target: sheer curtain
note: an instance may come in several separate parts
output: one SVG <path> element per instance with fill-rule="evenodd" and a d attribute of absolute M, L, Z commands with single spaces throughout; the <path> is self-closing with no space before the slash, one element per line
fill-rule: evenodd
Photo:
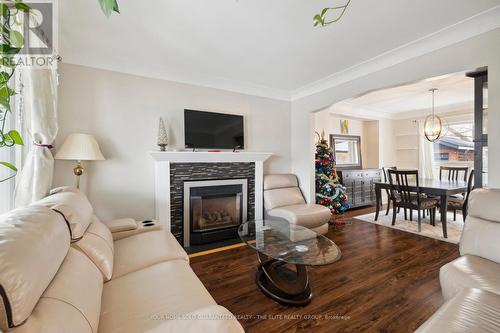
<path fill-rule="evenodd" d="M 26 144 L 31 141 L 31 148 L 24 161 L 23 167 L 17 180 L 14 198 L 16 207 L 26 206 L 48 194 L 52 183 L 54 160 L 50 150 L 58 132 L 57 113 L 57 70 L 55 66 L 50 68 L 27 67 L 19 68 L 22 85 L 22 109 L 27 135 L 24 140 Z"/>
<path fill-rule="evenodd" d="M 433 143 L 428 141 L 425 137 L 424 132 L 424 120 L 420 120 L 418 123 L 419 133 L 419 177 L 431 179 L 434 178 L 434 170 L 433 166 L 434 148 Z"/>

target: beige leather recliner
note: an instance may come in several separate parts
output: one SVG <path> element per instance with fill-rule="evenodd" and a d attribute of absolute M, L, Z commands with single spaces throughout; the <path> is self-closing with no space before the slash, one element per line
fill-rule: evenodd
<path fill-rule="evenodd" d="M 440 282 L 445 303 L 417 332 L 500 332 L 500 193 L 500 189 L 478 189 L 471 192 L 469 202 L 468 213 L 460 241 L 460 257 L 440 268 Z"/>
<path fill-rule="evenodd" d="M 0 331 L 19 333 L 35 332 L 40 333 L 66 332 L 79 333 L 136 332 L 243 332 L 242 327 L 230 312 L 216 303 L 192 270 L 186 253 L 169 231 L 162 229 L 139 233 L 114 241 L 110 230 L 94 215 L 92 206 L 81 192 L 71 188 L 63 188 L 29 207 L 12 211 L 0 217 Z"/>
<path fill-rule="evenodd" d="M 328 230 L 328 223 L 331 218 L 331 213 L 328 208 L 317 204 L 307 204 L 299 187 L 298 180 L 296 176 L 292 174 L 274 174 L 264 176 L 264 195 L 265 217 L 268 218 L 288 221 L 291 224 L 299 225 L 310 229 L 320 234 L 325 234 Z"/>

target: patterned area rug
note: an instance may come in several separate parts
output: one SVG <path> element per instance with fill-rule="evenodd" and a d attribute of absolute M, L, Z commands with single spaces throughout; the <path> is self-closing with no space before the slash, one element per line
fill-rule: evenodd
<path fill-rule="evenodd" d="M 439 213 L 436 214 L 436 227 L 430 225 L 430 221 L 428 216 L 424 219 L 421 220 L 421 230 L 420 234 L 417 230 L 416 211 L 413 212 L 413 221 L 410 221 L 408 215 L 408 220 L 405 220 L 403 210 L 397 215 L 395 226 L 392 226 L 392 209 L 391 209 L 388 216 L 385 215 L 385 210 L 381 210 L 378 221 L 374 221 L 375 213 L 372 213 L 354 217 L 357 219 L 376 224 L 382 225 L 388 227 L 397 229 L 448 242 L 458 244 L 461 236 L 463 225 L 462 215 L 457 211 L 457 221 L 453 221 L 453 213 L 448 212 L 447 224 L 448 238 L 443 238 L 442 226 L 439 221 L 440 217 Z"/>

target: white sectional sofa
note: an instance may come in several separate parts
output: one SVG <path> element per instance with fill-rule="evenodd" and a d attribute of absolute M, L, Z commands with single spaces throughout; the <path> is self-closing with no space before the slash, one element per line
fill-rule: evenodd
<path fill-rule="evenodd" d="M 73 188 L 65 187 L 54 190 L 51 195 L 29 207 L 12 211 L 0 217 L 0 331 L 49 333 L 165 332 L 243 332 L 243 328 L 230 312 L 216 303 L 189 266 L 188 256 L 170 232 L 156 225 L 152 228 L 144 228 L 132 220 L 113 221 L 109 223 L 115 234 L 94 215 L 92 206 L 83 193 Z"/>
<path fill-rule="evenodd" d="M 500 332 L 500 189 L 480 189 L 472 191 L 469 200 L 468 214 L 460 243 L 460 257 L 440 268 L 440 281 L 445 304 L 425 323 L 416 332 L 436 333 L 451 332 L 455 333 L 494 332 Z"/>

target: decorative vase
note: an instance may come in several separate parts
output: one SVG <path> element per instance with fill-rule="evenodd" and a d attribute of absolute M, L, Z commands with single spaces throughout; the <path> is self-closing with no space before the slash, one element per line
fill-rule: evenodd
<path fill-rule="evenodd" d="M 157 144 L 160 148 L 160 151 L 165 151 L 168 144 L 168 138 L 167 133 L 163 119 L 163 118 L 160 117 L 159 123 L 159 127 L 158 134 Z"/>

